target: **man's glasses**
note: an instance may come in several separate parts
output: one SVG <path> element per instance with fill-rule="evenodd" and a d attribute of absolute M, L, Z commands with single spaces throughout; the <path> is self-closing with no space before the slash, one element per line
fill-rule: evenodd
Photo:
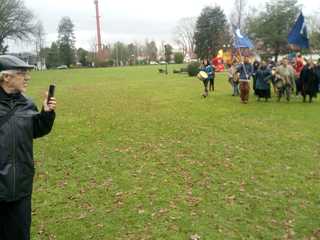
<path fill-rule="evenodd" d="M 21 76 L 26 76 L 30 73 L 28 71 L 16 70 L 15 69 L 15 74 Z"/>

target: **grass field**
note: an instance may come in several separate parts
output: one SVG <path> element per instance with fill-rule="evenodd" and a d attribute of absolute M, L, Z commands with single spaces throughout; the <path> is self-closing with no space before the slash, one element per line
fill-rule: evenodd
<path fill-rule="evenodd" d="M 196 234 L 203 240 L 228 239 L 320 239 L 320 103 L 318 99 L 312 104 L 302 103 L 300 98 L 293 99 L 290 103 L 272 101 L 268 103 L 256 101 L 252 95 L 248 105 L 240 104 L 239 97 L 231 97 L 231 89 L 224 74 L 217 75 L 215 92 L 206 99 L 199 98 L 203 88 L 199 81 L 185 75 L 171 74 L 173 67 L 180 68 L 180 66 L 170 66 L 170 75 L 159 74 L 157 66 L 34 72 L 28 93 L 39 103 L 41 94 L 52 80 L 57 84 L 58 111 L 54 129 L 50 135 L 35 142 L 35 158 L 37 169 L 34 185 L 32 239 L 85 240 L 89 239 L 102 240 L 182 240 Z"/>

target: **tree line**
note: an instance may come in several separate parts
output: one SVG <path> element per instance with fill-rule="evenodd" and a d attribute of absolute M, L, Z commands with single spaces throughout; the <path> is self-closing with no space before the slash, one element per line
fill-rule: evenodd
<path fill-rule="evenodd" d="M 239 28 L 254 41 L 257 53 L 278 57 L 279 54 L 286 54 L 288 51 L 287 36 L 301 8 L 297 0 L 271 0 L 265 3 L 264 8 L 260 9 L 251 8 L 247 5 L 246 0 L 235 0 L 234 8 L 229 19 L 225 14 L 222 8 L 217 6 L 205 6 L 197 18 L 185 18 L 180 20 L 175 30 L 175 41 L 182 51 L 173 54 L 173 47 L 169 44 L 162 43 L 159 48 L 155 41 L 145 40 L 145 43 L 135 42 L 127 44 L 119 41 L 112 44 L 104 44 L 103 49 L 103 59 L 97 57 L 96 43 L 93 39 L 92 49 L 88 50 L 82 48 L 76 49 L 75 45 L 74 24 L 69 17 L 62 18 L 57 27 L 58 39 L 51 43 L 51 47 L 45 47 L 45 32 L 41 22 L 36 20 L 32 12 L 25 7 L 23 0 L 0 0 L 0 54 L 7 53 L 8 47 L 5 43 L 8 39 L 33 41 L 38 61 L 45 60 L 47 67 L 56 67 L 63 64 L 69 66 L 77 64 L 84 66 L 115 66 L 139 64 L 144 64 L 159 60 L 169 62 L 173 60 L 178 63 L 182 61 L 187 54 L 191 58 L 206 58 L 216 55 L 219 49 L 233 46 L 233 32 L 235 28 Z M 310 36 L 311 48 L 314 52 L 320 50 L 320 22 L 318 16 L 307 16 Z"/>
<path fill-rule="evenodd" d="M 246 0 L 235 0 L 233 9 L 229 18 L 225 15 L 224 11 L 219 6 L 209 7 L 204 7 L 199 17 L 195 18 L 185 18 L 181 20 L 175 30 L 175 42 L 178 44 L 185 54 L 194 55 L 200 58 L 205 58 L 216 55 L 219 49 L 223 49 L 233 45 L 233 33 L 236 28 L 241 29 L 241 32 L 249 36 L 254 43 L 256 52 L 263 55 L 276 57 L 281 54 L 286 54 L 290 49 L 287 42 L 288 35 L 302 7 L 297 0 L 281 0 L 277 1 L 273 0 L 266 2 L 264 7 L 259 9 L 248 6 Z M 315 14 L 307 17 L 307 25 L 309 29 L 309 36 L 311 47 L 309 51 L 320 52 L 320 18 Z"/>
<path fill-rule="evenodd" d="M 65 65 L 69 66 L 79 64 L 82 66 L 114 66 L 140 64 L 144 64 L 159 60 L 160 54 L 160 60 L 167 61 L 174 60 L 179 63 L 183 63 L 183 56 L 179 53 L 174 53 L 174 59 L 172 59 L 173 54 L 171 45 L 163 43 L 158 49 L 156 42 L 147 40 L 143 43 L 135 42 L 127 44 L 119 41 L 115 43 L 103 45 L 104 58 L 102 59 L 97 57 L 96 42 L 93 38 L 92 49 L 88 50 L 82 48 L 76 49 L 75 45 L 76 41 L 74 30 L 74 25 L 72 21 L 69 17 L 63 17 L 60 21 L 57 28 L 58 35 L 58 39 L 50 44 L 49 48 L 45 46 L 45 31 L 41 22 L 37 20 L 31 11 L 25 7 L 23 0 L 0 0 L 0 54 L 5 54 L 8 50 L 8 45 L 6 45 L 6 40 L 21 40 L 30 42 L 34 44 L 38 62 L 45 63 L 48 68 L 54 68 L 60 65 Z"/>

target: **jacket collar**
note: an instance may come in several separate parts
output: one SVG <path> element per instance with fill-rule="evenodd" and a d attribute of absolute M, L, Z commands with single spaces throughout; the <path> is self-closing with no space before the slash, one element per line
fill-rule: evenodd
<path fill-rule="evenodd" d="M 26 98 L 20 93 L 9 94 L 5 92 L 1 86 L 0 87 L 0 100 L 4 100 L 9 101 L 7 100 L 22 101 L 22 102 L 26 101 Z"/>

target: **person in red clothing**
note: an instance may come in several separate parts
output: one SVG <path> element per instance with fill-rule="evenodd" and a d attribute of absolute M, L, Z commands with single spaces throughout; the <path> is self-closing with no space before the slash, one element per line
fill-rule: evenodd
<path fill-rule="evenodd" d="M 296 81 L 295 79 L 296 85 L 296 95 L 299 95 L 297 94 L 301 93 L 301 83 L 300 78 L 301 72 L 304 66 L 304 62 L 301 53 L 297 53 L 296 56 L 294 66 Z"/>

